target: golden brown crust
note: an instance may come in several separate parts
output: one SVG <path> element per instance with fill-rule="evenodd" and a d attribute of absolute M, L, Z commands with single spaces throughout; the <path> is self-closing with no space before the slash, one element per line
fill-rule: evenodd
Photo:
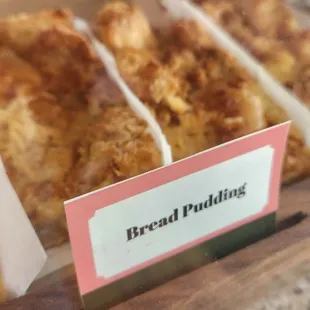
<path fill-rule="evenodd" d="M 178 45 L 180 45 L 185 48 L 195 49 L 203 48 L 207 48 L 214 47 L 214 42 L 205 31 L 200 24 L 192 20 L 180 20 L 173 23 L 170 36 L 170 39 L 175 39 Z"/>
<path fill-rule="evenodd" d="M 62 10 L 53 10 L 34 14 L 22 14 L 0 21 L 0 42 L 5 45 L 0 46 L 0 71 L 2 78 L 0 85 L 0 151 L 9 177 L 45 248 L 56 246 L 68 240 L 63 202 L 68 199 L 156 168 L 161 165 L 161 155 L 144 121 L 140 120 L 128 106 L 121 92 L 110 79 L 87 39 L 72 28 L 72 13 Z"/>
<path fill-rule="evenodd" d="M 296 20 L 293 14 L 285 4 L 280 0 L 242 0 L 238 1 L 232 0 L 193 0 L 197 3 L 217 21 L 235 34 L 234 31 L 239 28 L 239 31 L 244 30 L 250 31 L 255 35 L 261 35 L 270 38 L 275 39 L 279 38 L 284 39 L 288 38 L 297 33 L 300 29 Z"/>
<path fill-rule="evenodd" d="M 281 0 L 246 0 L 238 1 L 230 0 L 226 1 L 202 0 L 197 1 L 209 15 L 210 15 L 229 32 L 247 49 L 264 65 L 271 74 L 285 86 L 291 90 L 295 91 L 296 95 L 308 105 L 310 105 L 310 101 L 309 97 L 310 89 L 306 82 L 307 78 L 306 67 L 302 67 L 305 62 L 307 63 L 310 56 L 310 32 L 307 30 L 301 30 L 293 13 Z"/>
<path fill-rule="evenodd" d="M 140 99 L 144 101 L 156 116 L 166 135 L 173 149 L 174 159 L 180 159 L 225 141 L 265 127 L 263 107 L 260 98 L 260 93 L 254 91 L 253 82 L 247 83 L 242 83 L 243 78 L 249 80 L 248 76 L 235 62 L 232 57 L 214 47 L 214 43 L 198 23 L 187 20 L 182 20 L 173 24 L 170 32 L 163 37 L 154 30 L 153 34 L 158 42 L 165 43 L 157 50 L 153 47 L 137 48 L 120 48 L 114 51 L 118 66 L 124 78 Z M 109 7 L 104 7 L 101 13 L 107 17 L 111 23 L 118 21 L 118 11 L 114 14 Z M 139 32 L 139 26 L 131 30 L 135 33 Z M 99 22 L 96 29 L 100 29 Z"/>
<path fill-rule="evenodd" d="M 1 76 L 0 91 L 0 151 L 1 153 L 5 152 L 8 141 L 8 121 L 11 115 L 15 114 L 15 111 L 23 105 L 27 96 L 31 96 L 42 86 L 42 80 L 40 74 L 29 64 L 20 58 L 9 48 L 2 46 L 0 48 L 0 72 Z"/>
<path fill-rule="evenodd" d="M 310 170 L 310 150 L 305 144 L 303 135 L 293 122 L 290 129 L 286 153 L 284 160 L 283 175 L 283 183 L 289 183 L 296 180 L 304 177 L 309 176 Z M 265 101 L 265 113 L 268 126 L 270 127 L 289 120 L 289 118 L 285 112 L 278 106 L 269 101 Z"/>
<path fill-rule="evenodd" d="M 93 116 L 99 115 L 105 107 L 110 106 L 117 104 L 122 104 L 125 100 L 124 96 L 116 84 L 110 79 L 105 70 L 101 65 L 96 70 L 85 92 L 85 97 L 88 104 L 89 109 L 89 113 Z"/>
<path fill-rule="evenodd" d="M 309 164 L 310 153 L 309 148 L 305 146 L 301 140 L 293 138 L 294 137 L 289 137 L 288 141 L 287 150 L 285 157 L 283 172 L 283 177 L 282 182 L 286 184 L 297 180 L 309 176 L 310 170 L 310 162 Z"/>
<path fill-rule="evenodd" d="M 303 61 L 301 61 L 297 68 L 296 77 L 293 84 L 293 89 L 297 96 L 310 106 L 310 58 L 308 58 Z"/>
<path fill-rule="evenodd" d="M 180 159 L 199 151 L 288 120 L 286 113 L 266 96 L 257 84 L 236 62 L 231 56 L 216 47 L 206 32 L 194 21 L 182 20 L 175 23 L 166 35 L 151 29 L 157 42 L 153 46 L 143 45 L 118 48 L 114 45 L 113 49 L 118 66 L 125 80 L 142 101 L 146 103 L 159 122 L 171 145 L 175 159 Z M 306 78 L 306 71 L 296 69 L 295 52 L 286 46 L 287 37 L 295 35 L 299 30 L 289 11 L 277 0 L 273 0 L 267 4 L 265 0 L 241 1 L 211 0 L 199 0 L 200 4 L 220 23 L 227 27 L 252 53 L 262 61 L 274 76 L 290 87 L 298 87 L 294 82 L 299 71 L 299 88 L 301 88 L 302 78 Z M 303 135 L 293 126 L 291 130 L 284 170 L 284 181 L 288 181 L 310 173 L 309 169 L 310 155 L 305 145 Z M 119 10 L 113 11 L 113 5 L 102 9 L 100 14 L 108 19 L 110 24 L 119 23 Z M 300 53 L 307 41 L 303 35 L 304 42 L 300 39 L 300 46 L 295 47 Z M 254 9 L 250 19 L 245 16 L 244 11 L 251 9 L 251 3 Z M 97 34 L 105 28 L 98 22 L 96 26 Z M 136 24 L 136 28 L 127 29 L 135 34 L 139 33 L 139 28 Z M 98 37 L 105 43 L 110 43 L 99 35 Z M 114 27 L 114 35 L 117 36 L 117 29 Z M 122 3 L 122 7 L 127 5 Z"/>
<path fill-rule="evenodd" d="M 38 36 L 42 32 L 57 26 L 64 28 L 72 29 L 72 18 L 73 16 L 70 10 L 60 9 L 54 9 L 32 14 L 21 13 L 10 16 L 0 21 L 0 43 L 8 46 L 18 53 L 22 55 L 24 54 L 28 47 Z"/>
<path fill-rule="evenodd" d="M 136 118 L 131 110 L 125 106 L 119 106 L 117 107 L 108 107 L 103 112 L 96 120 L 89 125 L 85 132 L 85 137 L 79 145 L 78 150 L 79 155 L 76 164 L 67 178 L 66 183 L 67 193 L 72 197 L 109 185 L 146 172 L 161 166 L 161 158 L 160 153 L 154 144 L 153 140 L 147 132 L 144 122 Z M 111 124 L 110 119 L 114 120 L 115 124 Z"/>
<path fill-rule="evenodd" d="M 158 114 L 158 118 L 162 128 L 172 148 L 174 160 L 179 160 L 205 150 L 216 145 L 213 132 L 207 132 L 207 128 L 205 128 L 205 122 L 203 115 L 199 115 L 199 113 L 193 113 L 191 112 L 179 114 L 174 114 L 162 108 Z"/>
<path fill-rule="evenodd" d="M 43 93 L 27 102 L 12 115 L 9 121 L 9 140 L 7 152 L 9 157 L 12 158 L 13 165 L 33 182 L 43 182 L 47 180 L 51 180 L 56 182 L 62 179 L 70 169 L 72 165 L 72 149 L 64 134 L 67 131 L 69 119 L 65 119 L 65 111 L 57 103 L 54 97 Z"/>
<path fill-rule="evenodd" d="M 253 85 L 247 81 L 241 80 L 236 83 L 230 83 L 221 78 L 220 80 L 209 83 L 208 87 L 199 92 L 195 98 L 195 101 L 202 106 L 206 114 L 206 118 L 210 117 L 209 126 L 212 126 L 217 138 L 217 144 L 223 143 L 253 132 L 260 130 L 266 127 L 263 99 L 259 91 L 255 89 L 255 85 Z"/>
<path fill-rule="evenodd" d="M 169 69 L 164 67 L 159 61 L 150 54 L 145 51 L 130 49 L 121 49 L 116 54 L 116 60 L 124 78 L 128 81 L 129 85 L 137 94 L 142 100 L 150 103 L 159 104 L 164 101 L 167 103 L 167 95 L 178 95 L 182 88 L 181 81 L 169 73 Z"/>
<path fill-rule="evenodd" d="M 205 149 L 204 124 L 196 113 L 194 112 L 184 96 L 186 89 L 186 85 L 182 79 L 171 73 L 170 67 L 164 65 L 150 53 L 144 50 L 123 49 L 116 52 L 116 57 L 118 64 L 123 76 L 129 85 L 142 101 L 146 103 L 157 118 L 167 137 L 168 141 L 172 145 L 174 159 L 178 160 L 199 152 Z"/>
<path fill-rule="evenodd" d="M 159 167 L 161 160 L 160 153 L 155 146 L 152 138 L 147 132 L 145 123 L 137 118 L 130 108 L 125 105 L 114 106 L 106 107 L 101 114 L 94 119 L 85 130 L 84 137 L 81 141 L 78 148 L 79 157 L 68 178 L 68 188 L 71 197 L 79 194 L 83 194 L 90 191 L 140 174 Z"/>
<path fill-rule="evenodd" d="M 45 90 L 56 93 L 83 90 L 86 86 L 94 68 L 94 61 L 96 57 L 94 52 L 85 38 L 73 29 L 71 12 L 64 10 L 50 10 L 35 14 L 19 14 L 0 21 L 0 43 L 10 47 L 39 70 L 42 74 Z"/>
<path fill-rule="evenodd" d="M 10 179 L 20 198 L 24 207 L 45 247 L 56 246 L 66 241 L 68 237 L 63 206 L 63 202 L 68 199 L 154 169 L 161 166 L 161 155 L 147 129 L 146 124 L 137 118 L 128 106 L 124 102 L 113 105 L 104 105 L 100 115 L 92 116 L 87 114 L 87 107 L 66 110 L 53 96 L 44 94 L 40 98 L 30 101 L 25 108 L 14 115 L 9 123 L 9 145 L 7 154 L 4 158 L 5 165 Z M 22 128 L 28 129 L 21 133 Z"/>
<path fill-rule="evenodd" d="M 294 55 L 299 59 L 305 59 L 310 58 L 310 30 L 302 30 L 297 33 L 293 36 L 289 37 L 285 42 Z"/>
<path fill-rule="evenodd" d="M 154 44 L 154 39 L 152 31 L 148 22 L 144 15 L 136 6 L 120 1 L 113 1 L 105 5 L 105 6 L 102 10 L 98 12 L 97 19 L 95 25 L 95 32 L 99 39 L 112 49 L 116 50 L 120 48 L 134 48 L 141 49 L 149 47 Z"/>
<path fill-rule="evenodd" d="M 68 240 L 68 236 L 63 202 L 69 198 L 69 197 L 65 191 L 66 187 L 66 184 L 62 182 L 53 183 L 48 181 L 49 182 L 35 183 L 27 183 L 24 194 L 21 201 L 30 218 L 39 237 L 45 248 L 53 247 L 61 244 Z"/>
<path fill-rule="evenodd" d="M 96 116 L 90 116 L 86 105 L 80 107 L 76 105 L 75 109 L 67 109 L 51 95 L 43 94 L 29 102 L 12 117 L 9 123 L 9 141 L 7 153 L 4 160 L 9 177 L 19 196 L 26 211 L 29 216 L 45 247 L 57 246 L 68 239 L 62 202 L 68 199 L 154 169 L 161 166 L 161 155 L 147 129 L 146 123 L 137 118 L 124 101 L 117 102 L 113 105 L 104 104 L 101 114 Z"/>
<path fill-rule="evenodd" d="M 3 159 L 8 176 L 23 206 L 35 229 L 45 249 L 59 245 L 60 245 L 68 240 L 68 236 L 64 211 L 63 202 L 72 197 L 69 197 L 66 191 L 66 185 L 62 180 L 57 182 L 57 183 L 49 181 L 41 182 L 35 182 L 29 178 L 29 176 L 16 167 L 10 158 L 5 156 Z"/>
<path fill-rule="evenodd" d="M 2 108 L 8 104 L 13 99 L 19 96 L 30 95 L 34 92 L 41 88 L 42 84 L 42 80 L 39 72 L 32 66 L 28 63 L 23 60 L 15 54 L 12 50 L 4 46 L 0 46 L 0 73 L 1 77 L 0 92 L 0 107 Z"/>
<path fill-rule="evenodd" d="M 47 90 L 53 92 L 66 92 L 82 90 L 87 86 L 95 68 L 94 63 L 95 55 L 85 38 L 70 29 L 54 26 L 54 27 L 41 32 L 36 39 L 28 47 L 24 57 L 32 63 L 42 74 Z"/>
<path fill-rule="evenodd" d="M 309 71 L 310 47 L 310 38 L 309 31 L 301 31 L 293 14 L 285 5 L 281 0 L 244 0 L 240 1 L 196 0 L 204 9 L 210 15 L 229 32 L 248 50 L 264 65 L 271 74 L 285 86 L 296 93 L 296 95 L 308 105 L 310 105 L 310 75 Z M 295 126 L 291 126 L 283 172 L 283 182 L 287 183 L 310 174 L 310 156 L 309 148 L 305 146 L 304 138 Z M 265 100 L 265 113 L 268 126 L 272 126 L 289 119 L 283 110 L 268 100 Z"/>
<path fill-rule="evenodd" d="M 299 31 L 299 27 L 297 21 L 292 13 L 282 0 L 252 0 L 250 1 L 244 0 L 238 1 L 236 3 L 253 26 L 257 31 L 265 36 L 272 38 L 285 38 L 289 37 Z"/>

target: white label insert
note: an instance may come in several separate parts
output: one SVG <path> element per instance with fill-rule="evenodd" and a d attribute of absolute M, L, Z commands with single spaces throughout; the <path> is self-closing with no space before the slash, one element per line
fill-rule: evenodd
<path fill-rule="evenodd" d="M 269 145 L 176 180 L 101 209 L 89 220 L 89 231 L 97 276 L 108 278 L 112 277 L 157 257 L 217 231 L 227 226 L 259 213 L 263 210 L 269 199 L 269 191 L 274 150 Z"/>

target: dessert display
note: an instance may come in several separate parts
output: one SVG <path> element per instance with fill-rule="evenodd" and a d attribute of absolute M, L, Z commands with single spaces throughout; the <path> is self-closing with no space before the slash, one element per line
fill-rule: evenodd
<path fill-rule="evenodd" d="M 171 160 L 170 145 L 174 162 L 203 151 L 288 121 L 291 117 L 282 104 L 268 95 L 261 84 L 226 50 L 218 45 L 213 38 L 196 20 L 173 18 L 161 27 L 155 26 L 142 8 L 128 1 L 106 1 L 90 25 L 94 35 L 114 55 L 115 63 L 105 50 L 105 57 L 101 55 L 91 31 L 84 33 L 77 25 L 79 19 L 69 9 L 49 9 L 35 13 L 17 13 L 0 20 L 0 155 L 11 183 L 34 228 L 45 250 L 60 246 L 69 241 L 64 205 L 65 201 L 145 173 L 166 164 L 160 145 L 154 126 L 161 129 L 168 141 L 169 164 Z M 272 76 L 310 107 L 310 31 L 301 29 L 291 11 L 279 0 L 192 0 L 198 5 L 260 61 Z M 310 155 L 309 138 L 297 121 L 292 123 L 289 134 L 282 175 L 282 184 L 289 183 L 310 175 Z M 3 283 L 0 269 L 0 303 L 15 295 Z M 128 86 L 135 96 L 128 96 L 122 85 Z M 153 116 L 152 127 L 146 113 Z M 282 88 L 275 84 L 268 89 L 278 88 Z M 116 63 L 118 71 L 110 68 Z M 120 74 L 120 85 L 115 81 Z M 138 105 L 145 113 L 140 113 Z"/>
<path fill-rule="evenodd" d="M 60 245 L 68 240 L 63 202 L 68 199 L 140 174 L 161 166 L 161 155 L 144 121 L 138 118 L 128 105 L 122 94 L 109 78 L 103 65 L 93 50 L 90 42 L 73 28 L 71 12 L 64 10 L 52 10 L 34 14 L 17 14 L 0 22 L 0 70 L 2 77 L 0 85 L 0 123 L 1 155 L 10 179 L 45 248 Z"/>
<path fill-rule="evenodd" d="M 240 1 L 228 0 L 194 0 L 199 6 L 239 42 L 268 70 L 271 75 L 286 87 L 293 92 L 310 107 L 310 30 L 301 28 L 298 23 L 292 11 L 286 6 L 282 0 L 244 0 Z"/>
<path fill-rule="evenodd" d="M 174 159 L 178 160 L 195 153 L 254 132 L 283 122 L 290 119 L 284 110 L 267 96 L 252 77 L 241 67 L 231 55 L 217 47 L 208 34 L 193 20 L 175 20 L 170 27 L 164 31 L 152 27 L 147 18 L 137 6 L 121 1 L 115 1 L 105 5 L 98 14 L 94 27 L 94 31 L 97 36 L 114 54 L 122 76 L 130 87 L 155 115 L 172 147 Z M 306 175 L 310 172 L 310 151 L 305 145 L 303 134 L 293 125 L 290 134 L 283 174 L 283 182 L 288 182 Z"/>

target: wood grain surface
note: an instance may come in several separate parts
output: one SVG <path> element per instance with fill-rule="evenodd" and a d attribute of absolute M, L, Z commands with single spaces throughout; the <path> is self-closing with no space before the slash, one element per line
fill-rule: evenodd
<path fill-rule="evenodd" d="M 247 310 L 264 310 L 269 309 L 306 310 L 310 309 L 310 218 L 308 214 L 310 207 L 310 179 L 282 189 L 280 208 L 278 214 L 278 230 L 276 234 L 264 240 L 252 245 L 221 260 L 214 262 L 192 272 L 175 279 L 157 288 L 117 306 L 112 310 L 152 310 L 166 309 L 177 310 L 198 310 L 202 309 L 213 310 Z M 69 266 L 42 279 L 33 285 L 27 295 L 0 306 L 0 310 L 81 310 L 82 306 L 80 301 L 73 267 Z"/>

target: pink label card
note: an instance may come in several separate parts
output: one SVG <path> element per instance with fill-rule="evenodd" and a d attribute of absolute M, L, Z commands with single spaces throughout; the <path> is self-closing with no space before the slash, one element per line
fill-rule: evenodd
<path fill-rule="evenodd" d="M 65 202 L 65 208 L 77 276 L 81 295 L 84 295 L 184 251 L 222 234 L 274 212 L 277 210 L 282 167 L 290 121 L 219 146 L 170 165 Z"/>

